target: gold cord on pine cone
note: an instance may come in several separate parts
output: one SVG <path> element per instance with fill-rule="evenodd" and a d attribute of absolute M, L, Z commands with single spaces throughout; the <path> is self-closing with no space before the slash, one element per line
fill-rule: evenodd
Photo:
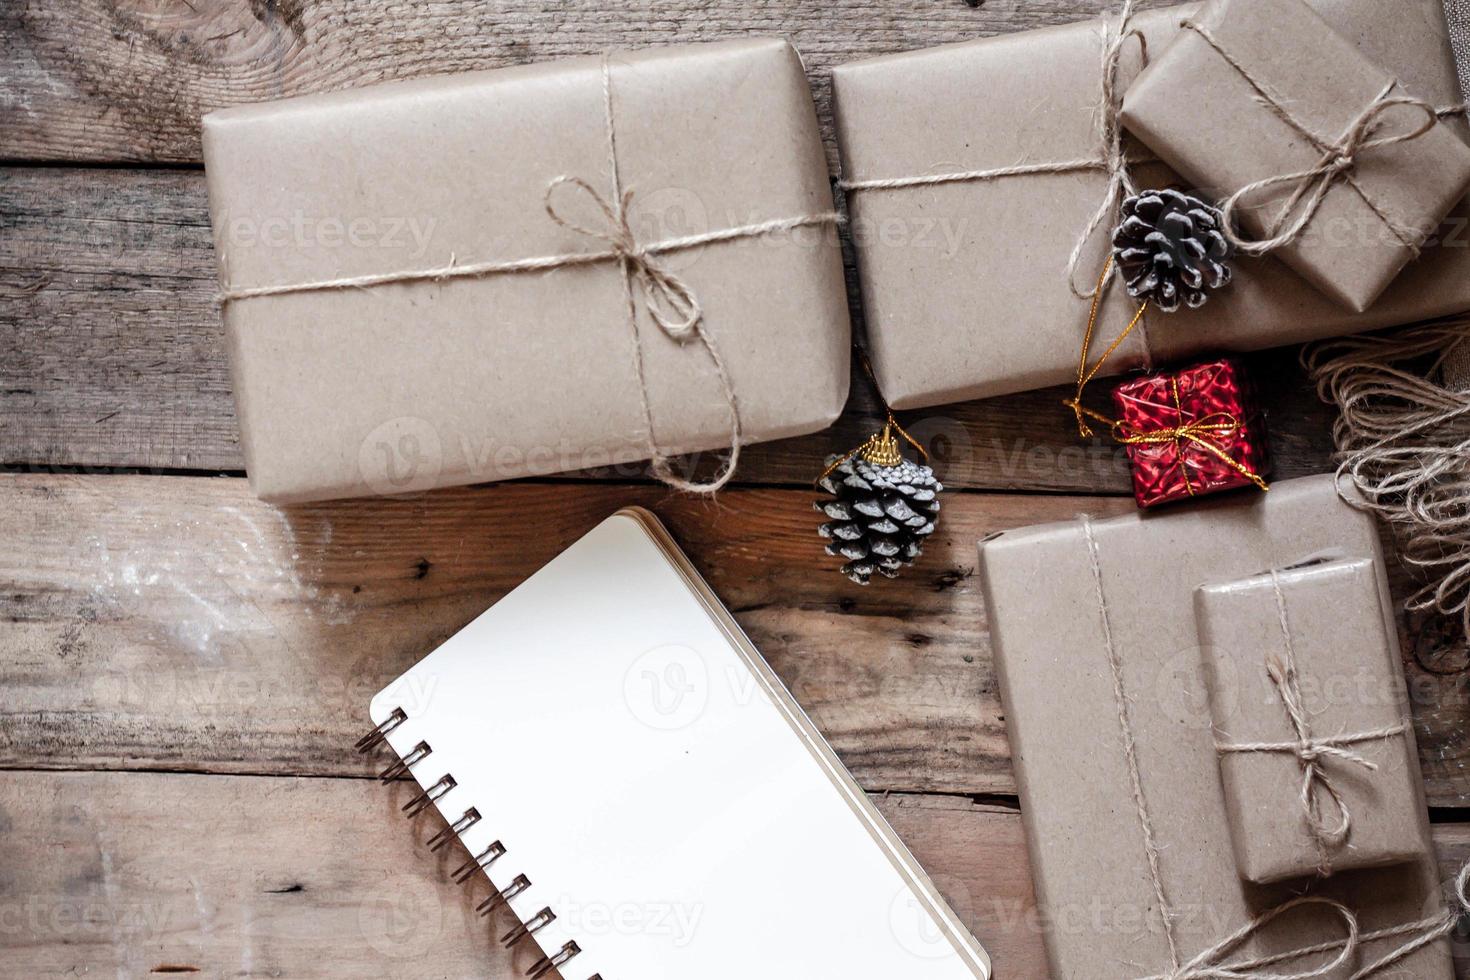
<path fill-rule="evenodd" d="M 1092 296 L 1088 320 L 1080 352 L 1075 392 L 1072 398 L 1063 401 L 1063 405 L 1072 409 L 1081 438 L 1090 438 L 1095 434 L 1087 422 L 1088 416 L 1112 425 L 1112 420 L 1102 416 L 1083 407 L 1082 400 L 1086 387 L 1096 376 L 1108 360 L 1141 323 L 1149 305 L 1147 301 L 1140 305 L 1130 322 L 1116 337 L 1093 365 L 1089 368 L 1088 363 L 1096 332 L 1100 309 L 1107 283 L 1114 266 L 1114 260 L 1111 256 L 1107 259 Z"/>
<path fill-rule="evenodd" d="M 1097 375 L 1105 363 L 1141 323 L 1149 305 L 1145 300 L 1131 320 L 1090 368 L 1088 364 L 1104 292 L 1115 261 L 1110 257 L 1105 264 L 1092 299 L 1089 316 L 1081 348 L 1074 395 L 1062 403 L 1074 413 L 1081 438 L 1092 438 L 1095 433 L 1088 423 L 1089 419 L 1107 426 L 1111 437 L 1121 445 L 1130 446 L 1174 443 L 1182 472 L 1184 443 L 1194 445 L 1216 457 L 1265 492 L 1270 487 L 1261 476 L 1230 456 L 1221 447 L 1218 440 L 1238 432 L 1243 424 L 1231 414 L 1222 412 L 1184 423 L 1177 382 L 1173 386 L 1174 403 L 1181 419 L 1180 425 L 1148 431 L 1141 431 L 1083 405 L 1082 400 L 1086 387 Z M 1185 486 L 1193 497 L 1194 491 L 1185 472 Z"/>
<path fill-rule="evenodd" d="M 900 438 L 912 447 L 926 464 L 930 456 L 922 445 L 901 427 L 882 396 L 870 359 L 860 346 L 853 345 L 865 373 L 872 386 L 887 418 L 882 430 L 869 436 L 862 444 L 837 458 L 829 465 L 814 482 L 817 486 L 844 463 L 856 456 L 871 464 L 886 467 L 898 466 L 904 461 Z"/>
<path fill-rule="evenodd" d="M 924 461 L 928 461 L 928 453 L 917 441 L 900 426 L 890 411 L 882 430 L 870 436 L 859 446 L 839 457 L 830 464 L 814 482 L 819 484 L 844 463 L 857 456 L 874 465 L 885 467 L 895 467 L 903 462 L 902 448 L 899 437 L 912 446 Z"/>

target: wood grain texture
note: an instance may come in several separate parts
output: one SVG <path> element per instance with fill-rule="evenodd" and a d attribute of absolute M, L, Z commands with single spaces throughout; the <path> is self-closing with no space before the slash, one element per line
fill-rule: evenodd
<path fill-rule="evenodd" d="M 199 172 L 0 167 L 0 462 L 23 466 L 137 467 L 146 469 L 243 470 L 221 330 L 213 301 L 216 275 L 202 176 Z M 1100 440 L 1079 442 L 1070 413 L 1059 406 L 1064 393 L 1055 389 L 904 414 L 904 421 L 932 451 L 949 486 L 1122 493 L 1130 487 L 1126 458 L 1120 448 Z M 1304 380 L 1293 349 L 1248 358 L 1264 393 L 1278 476 L 1325 472 L 1330 466 L 1329 414 Z M 745 484 L 807 485 L 825 456 L 853 448 L 880 424 L 881 414 L 870 388 L 858 373 L 849 409 L 832 429 L 812 436 L 752 447 L 737 478 Z M 600 478 L 639 479 L 641 466 L 593 474 Z"/>
<path fill-rule="evenodd" d="M 743 488 L 712 504 L 670 496 L 631 471 L 587 474 L 603 483 L 522 484 L 277 511 L 255 502 L 241 480 L 39 474 L 0 476 L 0 772 L 0 974 L 44 978 L 106 970 L 113 975 L 511 977 L 513 965 L 469 912 L 477 898 L 445 883 L 446 866 L 420 846 L 437 826 L 406 826 L 394 811 L 395 792 L 358 778 L 378 764 L 349 754 L 371 694 L 617 506 L 638 502 L 660 513 L 864 786 L 881 792 L 878 804 L 1009 978 L 1046 975 L 1020 822 L 1013 808 L 969 798 L 1015 792 L 974 569 L 973 541 L 988 531 L 1090 512 L 1126 512 L 1127 500 L 953 493 L 926 562 L 902 580 L 862 591 L 831 572 L 815 541 L 807 491 Z M 855 58 L 1095 16 L 1114 0 L 920 0 L 576 2 L 492 0 L 470 4 L 345 0 L 10 0 L 0 4 L 0 161 L 183 165 L 184 170 L 0 166 L 0 464 L 234 472 L 242 467 L 214 297 L 215 269 L 200 171 L 199 116 L 216 107 L 424 74 L 486 68 L 629 46 L 769 33 L 789 35 L 805 56 L 832 167 L 829 68 Z M 1055 390 L 905 415 L 936 455 L 951 487 L 1123 494 L 1129 482 L 1123 456 L 1107 445 L 1079 446 Z M 1470 800 L 1463 643 L 1443 621 L 1407 622 L 1406 666 L 1431 804 L 1455 808 Z M 1279 477 L 1329 468 L 1328 414 L 1306 386 L 1290 350 L 1250 358 L 1265 391 Z M 746 485 L 802 487 L 824 455 L 856 445 L 880 415 L 864 385 L 831 432 L 752 449 L 740 476 Z M 1434 828 L 1446 876 L 1470 855 L 1470 824 Z M 1456 975 L 1470 976 L 1462 943 Z"/>
<path fill-rule="evenodd" d="M 975 570 L 975 541 L 994 531 L 1092 512 L 1100 516 L 1131 511 L 1132 501 L 1037 495 L 952 494 L 923 563 L 898 580 L 862 590 L 836 574 L 815 535 L 810 493 L 792 490 L 735 490 L 710 503 L 639 485 L 515 484 L 437 492 L 408 500 L 378 499 L 277 510 L 253 500 L 243 480 L 126 476 L 11 476 L 0 478 L 0 538 L 12 544 L 0 557 L 0 690 L 0 766 L 11 768 L 141 768 L 240 773 L 365 775 L 373 765 L 350 754 L 370 696 L 619 506 L 638 503 L 658 512 L 866 790 L 1008 795 L 1015 791 Z M 1408 669 L 1430 798 L 1449 807 L 1467 800 L 1464 674 L 1433 675 L 1411 659 Z"/>
<path fill-rule="evenodd" d="M 525 483 L 432 493 L 415 500 L 371 500 L 277 511 L 253 500 L 243 480 L 125 476 L 0 477 L 0 534 L 14 546 L 0 557 L 0 615 L 10 622 L 0 635 L 0 765 L 11 767 L 134 767 L 265 773 L 367 774 L 373 766 L 350 753 L 371 695 L 622 504 L 644 503 L 661 515 L 865 787 L 877 790 L 1012 791 L 1007 754 L 973 575 L 975 539 L 987 531 L 1072 514 L 1080 501 L 1061 497 L 982 496 L 954 498 L 925 565 L 892 588 L 863 590 L 837 575 L 814 532 L 813 493 L 778 490 L 731 492 L 711 504 L 647 486 Z M 1110 499 L 1101 510 L 1118 512 L 1132 503 Z"/>
<path fill-rule="evenodd" d="M 279 779 L 209 775 L 29 772 L 0 780 L 0 940 L 6 977 L 45 978 L 93 974 L 133 978 L 171 974 L 247 978 L 519 978 L 536 956 L 524 943 L 513 959 L 493 939 L 511 927 L 503 915 L 490 927 L 473 909 L 490 892 L 483 879 L 461 889 L 448 874 L 464 857 L 456 848 L 434 856 L 423 843 L 443 825 L 431 816 L 409 824 L 397 810 L 408 790 L 355 779 Z M 983 938 L 1003 976 L 1041 978 L 1045 969 L 1020 824 L 1014 812 L 961 799 L 888 796 L 875 801 L 966 923 Z M 596 943 L 598 929 L 629 928 L 698 930 L 700 909 L 651 908 L 642 896 L 583 912 L 586 943 Z"/>
<path fill-rule="evenodd" d="M 0 7 L 0 125 L 4 159 L 196 163 L 200 158 L 199 117 L 217 107 L 422 75 L 459 72 L 600 52 L 608 47 L 645 46 L 767 34 L 788 36 L 803 54 L 831 149 L 828 76 L 832 65 L 868 56 L 1083 19 L 1111 8 L 1108 0 L 992 0 L 975 10 L 959 0 L 898 4 L 877 0 L 828 0 L 822 3 L 758 0 L 726 5 L 705 0 L 650 0 L 612 4 L 526 0 L 426 4 L 348 0 L 188 0 L 184 2 L 139 2 L 135 0 L 12 0 Z"/>
<path fill-rule="evenodd" d="M 511 978 L 534 957 L 522 951 L 513 962 L 472 909 L 488 893 L 482 881 L 461 889 L 447 879 L 461 854 L 431 855 L 423 844 L 442 824 L 430 817 L 408 825 L 396 809 L 407 787 L 387 789 L 367 780 L 128 773 L 27 773 L 0 782 L 0 939 L 7 975 L 37 980 L 97 973 L 129 978 L 172 974 L 248 978 L 282 977 Z M 1037 980 L 1046 976 L 1041 926 L 1034 903 L 1020 820 L 1016 812 L 955 798 L 890 795 L 874 800 L 961 918 L 989 950 L 999 978 Z M 632 900 L 617 912 L 624 928 L 698 929 L 698 909 L 656 909 Z M 1435 826 L 1434 841 L 1446 880 L 1470 854 L 1470 826 Z M 1470 946 L 1456 941 L 1456 975 L 1470 977 Z M 588 910 L 588 942 L 595 942 L 599 910 Z"/>

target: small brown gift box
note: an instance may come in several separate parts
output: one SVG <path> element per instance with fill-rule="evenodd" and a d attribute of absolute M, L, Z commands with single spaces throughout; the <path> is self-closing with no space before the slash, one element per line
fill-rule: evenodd
<path fill-rule="evenodd" d="M 1375 522 L 1340 499 L 1331 476 L 1278 482 L 1268 494 L 1213 498 L 1184 510 L 1052 524 L 1001 533 L 981 543 L 979 570 L 1052 976 L 1058 980 L 1091 980 L 1224 975 L 1185 967 L 1198 957 L 1215 966 L 1227 966 L 1345 938 L 1345 920 L 1323 903 L 1297 904 L 1251 930 L 1238 947 L 1220 950 L 1221 942 L 1304 891 L 1298 883 L 1256 887 L 1238 878 L 1197 634 L 1194 594 L 1198 586 L 1292 565 L 1329 551 L 1372 562 L 1380 612 L 1386 602 Z M 1436 864 L 1426 853 L 1407 865 L 1348 872 L 1308 883 L 1305 895 L 1339 900 L 1354 913 L 1363 933 L 1445 916 Z M 1384 976 L 1450 978 L 1450 945 L 1442 937 L 1411 953 Z M 1402 946 L 1408 935 L 1364 942 L 1330 978 L 1341 980 Z M 1413 837 L 1427 835 L 1427 811 L 1412 759 Z M 1323 962 L 1302 957 L 1248 968 L 1263 973 L 1292 973 Z"/>
<path fill-rule="evenodd" d="M 225 320 L 247 469 L 258 494 L 275 502 L 410 491 L 711 450 L 732 444 L 732 394 L 744 443 L 823 429 L 845 405 L 850 365 L 849 318 L 827 171 L 808 85 L 796 51 L 778 38 L 646 50 L 405 82 L 219 111 L 203 122 L 207 179 L 225 297 Z M 357 285 L 291 291 L 336 279 Z M 693 303 L 702 314 L 697 330 L 685 323 Z"/>
<path fill-rule="evenodd" d="M 1301 227 L 1300 237 L 1275 249 L 1281 259 L 1329 297 L 1355 311 L 1367 310 L 1470 187 L 1470 148 L 1434 115 L 1435 106 L 1411 102 L 1400 84 L 1300 0 L 1212 0 L 1186 22 L 1186 29 L 1129 87 L 1122 110 L 1123 124 L 1179 173 L 1228 206 L 1257 243 Z"/>
<path fill-rule="evenodd" d="M 1073 292 L 1090 292 L 1104 266 L 1117 209 L 1115 201 L 1088 239 L 1074 270 L 1068 270 L 1074 247 L 1107 200 L 1106 140 L 1100 130 L 1104 48 L 1118 32 L 1115 19 L 1049 28 L 886 56 L 834 68 L 834 111 L 872 360 L 880 388 L 895 408 L 913 408 L 1074 382 L 1089 302 Z M 1254 350 L 1403 323 L 1470 309 L 1470 206 L 1462 202 L 1445 225 L 1447 239 L 1405 270 L 1366 314 L 1353 314 L 1317 291 L 1273 257 L 1239 259 L 1233 282 L 1200 309 L 1145 316 L 1143 325 L 1107 363 L 1105 374 L 1211 353 Z M 1313 0 L 1312 6 L 1371 59 L 1396 75 L 1407 92 L 1438 106 L 1461 100 L 1441 0 Z M 1142 32 L 1152 57 L 1166 50 L 1195 5 L 1138 13 L 1130 27 Z M 892 188 L 868 186 L 874 181 L 1067 164 L 1075 170 Z M 1137 307 L 1115 282 L 1100 311 L 1100 336 L 1111 337 L 1127 324 Z M 1134 153 L 1132 175 L 1137 188 L 1177 186 L 1179 175 Z M 1115 88 L 1117 101 L 1141 68 L 1141 46 L 1131 34 L 1122 47 Z M 1211 125 L 1209 105 L 1187 104 L 1200 126 Z"/>
<path fill-rule="evenodd" d="M 1432 851 L 1422 818 L 1416 747 L 1407 715 L 1407 698 L 1392 621 L 1386 618 L 1378 569 L 1370 557 L 1313 563 L 1198 589 L 1194 598 L 1219 755 L 1219 766 L 1238 872 L 1243 879 L 1261 883 L 1422 859 Z"/>

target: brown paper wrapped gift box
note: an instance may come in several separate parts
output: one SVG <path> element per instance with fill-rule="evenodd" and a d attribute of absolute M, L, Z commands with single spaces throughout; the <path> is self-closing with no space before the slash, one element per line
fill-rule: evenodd
<path fill-rule="evenodd" d="M 1408 98 L 1391 74 L 1375 64 L 1301 0 L 1210 0 L 1190 22 L 1192 26 L 1151 63 L 1128 89 L 1120 116 L 1125 127 L 1189 181 L 1223 201 L 1259 182 L 1279 181 L 1243 195 L 1234 211 L 1256 241 L 1280 232 L 1305 219 L 1302 236 L 1273 253 L 1317 288 L 1351 310 L 1365 311 L 1470 188 L 1470 149 L 1446 123 L 1435 121 L 1432 106 L 1392 102 Z M 1340 146 L 1353 165 L 1335 177 L 1280 180 L 1321 166 L 1325 149 L 1346 138 L 1356 147 Z M 1364 123 L 1359 140 L 1350 136 L 1360 119 Z M 1314 185 L 1325 188 L 1314 210 Z"/>
<path fill-rule="evenodd" d="M 1394 625 L 1382 615 L 1377 567 L 1371 558 L 1316 561 L 1200 588 L 1195 595 L 1195 608 L 1217 742 L 1236 749 L 1219 753 L 1219 769 L 1240 877 L 1261 883 L 1410 861 L 1429 852 L 1431 844 L 1421 831 L 1417 755 Z M 1304 741 L 1326 740 L 1308 789 L 1318 833 L 1312 833 L 1302 795 L 1305 761 L 1279 747 Z M 1287 696 L 1298 707 L 1295 715 L 1287 709 Z"/>
<path fill-rule="evenodd" d="M 1088 304 L 1068 286 L 1068 262 L 1079 236 L 1104 200 L 1108 174 L 1093 170 L 894 189 L 851 190 L 848 194 L 870 350 L 881 389 L 895 408 L 914 408 L 1074 381 Z M 845 64 L 833 70 L 834 104 L 844 181 L 866 181 L 1103 158 L 1099 132 L 1104 24 L 1097 21 L 973 41 Z M 1460 204 L 1446 226 L 1454 242 L 1426 251 L 1364 315 L 1342 309 L 1271 257 L 1238 261 L 1235 282 L 1198 311 L 1152 315 L 1107 364 L 1113 374 L 1154 361 L 1183 358 L 1203 352 L 1252 350 L 1412 321 L 1470 309 L 1470 205 Z M 1312 0 L 1312 6 L 1373 60 L 1398 76 L 1407 91 L 1439 106 L 1461 101 L 1440 0 Z M 1154 53 L 1164 51 L 1195 4 L 1145 12 L 1134 19 Z M 1110 226 L 1092 235 L 1075 277 L 1079 290 L 1090 291 L 1105 262 Z M 1128 321 L 1135 306 L 1115 284 L 1103 309 L 1101 332 L 1109 338 Z M 1132 167 L 1138 187 L 1169 186 L 1180 179 L 1161 164 Z M 1140 68 L 1140 46 L 1134 41 L 1124 45 L 1118 95 Z M 1197 106 L 1201 126 L 1209 123 L 1209 106 Z"/>
<path fill-rule="evenodd" d="M 1296 886 L 1252 887 L 1238 879 L 1202 669 L 1193 598 L 1197 585 L 1291 565 L 1324 551 L 1379 560 L 1379 541 L 1372 519 L 1341 502 L 1330 476 L 1280 482 L 1267 494 L 1219 498 L 1183 510 L 1093 522 L 1077 521 L 1006 532 L 981 544 L 980 571 L 1037 893 L 1055 980 L 1115 980 L 1165 975 L 1301 889 Z M 1443 914 L 1435 863 L 1428 853 L 1411 865 L 1345 873 L 1313 886 L 1312 893 L 1337 898 L 1356 911 L 1365 932 Z M 1323 906 L 1299 907 L 1254 936 L 1227 961 L 1342 937 L 1342 923 Z M 1450 977 L 1448 942 L 1439 940 L 1412 954 L 1386 976 Z M 1159 885 L 1154 885 L 1126 747 L 1125 718 L 1158 862 Z M 1415 771 L 1412 837 L 1427 839 L 1427 811 Z M 1386 939 L 1359 950 L 1358 965 L 1366 965 L 1401 943 Z M 1381 615 L 1390 615 L 1387 589 L 1378 560 L 1376 590 Z M 1158 897 L 1167 901 L 1177 961 L 1173 964 Z M 1279 963 L 1280 973 L 1310 964 Z"/>
<path fill-rule="evenodd" d="M 531 272 L 265 296 L 230 302 L 224 312 L 247 470 L 259 495 L 281 502 L 488 481 L 647 458 L 651 447 L 633 362 L 635 345 L 618 261 Z M 205 154 L 212 216 L 226 291 L 606 250 L 607 241 L 560 225 L 546 211 L 547 184 L 560 175 L 580 178 L 605 199 L 612 199 L 602 58 L 592 58 L 433 78 L 225 110 L 205 117 Z M 832 211 L 831 192 L 810 92 L 796 52 L 783 40 L 758 39 L 609 55 L 618 170 L 631 198 L 627 222 L 639 244 Z M 728 371 L 747 443 L 825 428 L 844 406 L 849 376 L 849 325 L 839 247 L 831 226 L 815 225 L 658 256 L 693 291 Z M 651 320 L 640 288 L 636 332 L 644 363 L 653 440 L 664 454 L 716 449 L 730 444 L 730 411 L 711 359 L 698 341 L 676 342 Z M 565 218 L 601 234 L 610 223 L 587 193 L 563 185 L 555 204 Z"/>

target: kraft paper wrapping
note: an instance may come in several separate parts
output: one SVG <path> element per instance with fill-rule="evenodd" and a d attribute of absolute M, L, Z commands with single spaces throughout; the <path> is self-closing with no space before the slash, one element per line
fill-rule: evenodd
<path fill-rule="evenodd" d="M 1157 852 L 1160 879 L 1180 960 L 1186 962 L 1301 888 L 1248 886 L 1237 876 L 1197 638 L 1193 592 L 1202 584 L 1243 577 L 1329 551 L 1382 563 L 1373 519 L 1341 502 L 1330 476 L 1278 482 L 1269 494 L 1217 498 L 1183 510 L 1086 523 L 1080 520 L 1005 532 L 980 544 L 980 574 L 1052 974 L 1058 980 L 1117 980 L 1170 974 L 1171 957 L 1132 788 L 1109 646 L 1116 652 L 1123 701 Z M 1364 932 L 1443 913 L 1440 885 L 1433 861 L 1423 856 L 1410 865 L 1345 873 L 1312 885 L 1311 893 L 1337 898 L 1356 911 Z M 1340 938 L 1341 922 L 1318 906 L 1299 907 L 1254 935 L 1235 955 L 1244 956 Z M 1447 979 L 1451 974 L 1448 942 L 1441 939 L 1411 955 L 1385 976 Z M 1391 939 L 1359 950 L 1356 961 L 1363 966 L 1399 944 Z M 1378 612 L 1391 615 L 1382 570 L 1375 572 Z M 1282 963 L 1280 973 L 1302 968 L 1302 963 Z M 1418 805 L 1421 830 L 1428 814 Z"/>
<path fill-rule="evenodd" d="M 1220 753 L 1219 767 L 1239 875 L 1246 880 L 1262 883 L 1424 859 L 1432 853 L 1414 735 L 1409 725 L 1408 701 L 1393 622 L 1384 618 L 1379 597 L 1379 573 L 1371 557 L 1319 562 L 1200 588 L 1194 598 L 1217 742 L 1227 745 L 1300 743 L 1280 687 L 1268 671 L 1268 657 L 1280 677 L 1289 662 L 1297 675 L 1289 694 L 1298 701 L 1311 738 L 1331 739 L 1403 730 L 1340 745 L 1360 761 L 1323 753 L 1314 791 L 1323 827 L 1337 829 L 1340 816 L 1328 792 L 1337 793 L 1348 814 L 1347 835 L 1338 843 L 1318 840 L 1309 830 L 1302 801 L 1303 763 L 1290 751 Z"/>
<path fill-rule="evenodd" d="M 1187 29 L 1129 87 L 1122 110 L 1122 123 L 1155 153 L 1215 201 L 1257 182 L 1308 171 L 1320 165 L 1325 152 L 1306 133 L 1329 145 L 1337 143 L 1381 96 L 1405 97 L 1392 74 L 1375 64 L 1301 0 L 1210 0 L 1193 19 L 1206 34 Z M 1354 166 L 1341 177 L 1331 179 L 1301 238 L 1274 254 L 1335 301 L 1359 313 L 1369 307 L 1470 187 L 1470 147 L 1422 108 L 1400 104 L 1383 110 L 1352 154 Z M 1310 193 L 1294 211 L 1284 214 L 1293 197 L 1314 181 L 1297 180 L 1263 188 L 1242 198 L 1237 214 L 1258 240 L 1277 219 L 1283 228 L 1304 212 Z M 1371 144 L 1409 134 L 1432 125 L 1418 137 L 1391 144 Z"/>
<path fill-rule="evenodd" d="M 1104 199 L 1108 176 L 1095 171 L 1011 177 L 980 183 L 849 191 L 847 198 L 858 262 L 870 352 L 881 390 L 895 408 L 913 408 L 1073 382 L 1088 308 L 1068 284 L 1068 261 L 1079 236 Z M 835 118 L 845 181 L 883 179 L 1098 158 L 1104 21 L 1094 21 L 902 53 L 839 66 L 833 72 Z M 1470 310 L 1470 210 L 1463 202 L 1445 222 L 1447 240 L 1405 270 L 1365 314 L 1341 308 L 1272 257 L 1236 261 L 1234 282 L 1198 311 L 1146 315 L 1144 325 L 1106 365 L 1108 374 L 1207 352 L 1254 350 Z M 1444 16 L 1436 0 L 1311 0 L 1314 8 L 1368 57 L 1399 77 L 1406 91 L 1438 106 L 1461 101 Z M 1140 13 L 1134 20 L 1157 58 L 1176 36 L 1178 21 L 1198 9 L 1189 5 Z M 1079 288 L 1090 289 L 1104 266 L 1111 227 L 1092 235 L 1076 278 Z M 1137 308 L 1116 282 L 1103 305 L 1100 331 L 1111 338 Z M 1182 179 L 1160 163 L 1132 167 L 1138 187 L 1178 185 Z M 1140 46 L 1133 40 L 1124 47 L 1119 83 L 1125 87 L 1141 70 Z M 1208 107 L 1198 106 L 1198 119 L 1209 121 Z"/>
<path fill-rule="evenodd" d="M 651 455 L 633 359 L 635 346 L 619 264 L 608 262 L 534 272 L 252 298 L 227 304 L 225 317 L 246 466 L 257 493 L 278 502 L 415 490 L 632 461 Z M 544 209 L 548 183 L 562 174 L 583 179 L 602 196 L 611 196 L 602 58 L 591 58 L 432 78 L 225 110 L 205 117 L 204 144 L 212 217 L 226 290 L 595 251 L 607 243 L 557 224 Z M 831 191 L 809 88 L 796 51 L 777 38 L 611 53 L 609 61 L 621 185 L 632 193 L 628 224 L 640 244 L 833 210 Z M 710 244 L 659 259 L 695 293 L 737 396 L 745 443 L 791 436 L 827 427 L 845 405 L 849 373 L 849 323 L 838 239 L 830 225 Z M 652 322 L 640 292 L 637 320 L 655 442 L 663 454 L 712 450 L 730 444 L 730 414 L 713 363 L 697 339 L 680 344 Z M 556 204 L 565 217 L 596 230 L 608 223 L 588 196 L 562 186 Z"/>

